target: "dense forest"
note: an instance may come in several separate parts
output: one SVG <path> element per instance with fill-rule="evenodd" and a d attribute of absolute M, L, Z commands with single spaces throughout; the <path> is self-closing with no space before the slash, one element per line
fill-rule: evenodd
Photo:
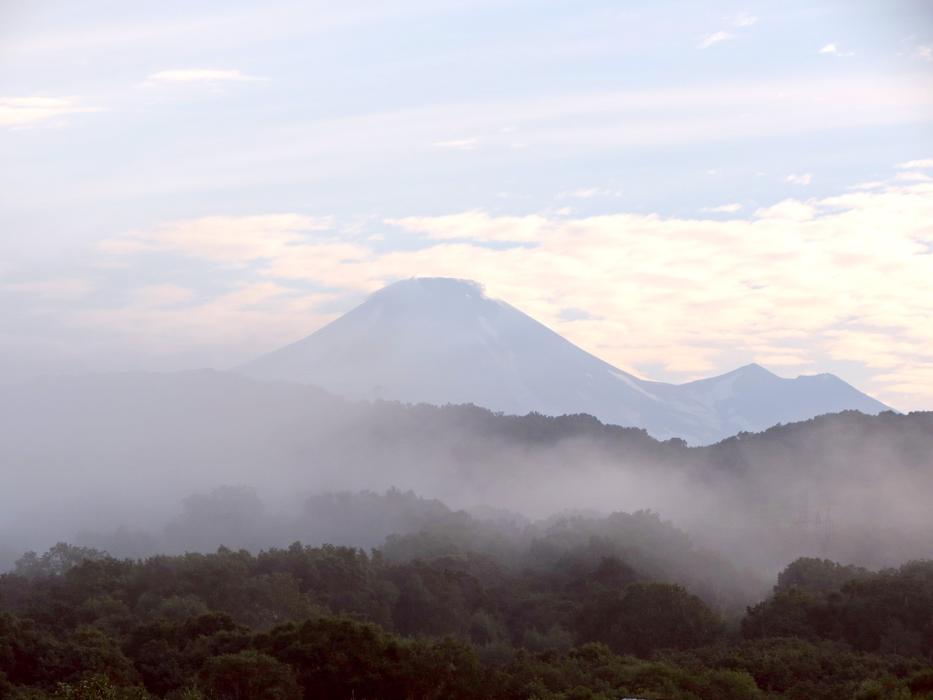
<path fill-rule="evenodd" d="M 527 546 L 516 561 L 494 550 L 444 548 L 428 532 L 391 538 L 384 549 L 294 545 L 252 553 L 221 548 L 215 553 L 118 560 L 96 550 L 61 544 L 40 555 L 28 552 L 0 581 L 0 698 L 474 698 L 603 699 L 625 697 L 668 699 L 793 698 L 800 699 L 933 698 L 933 561 L 918 561 L 878 572 L 818 559 L 798 559 L 781 572 L 771 595 L 742 614 L 730 616 L 651 568 L 624 538 L 641 529 L 648 542 L 666 527 L 653 516 L 641 513 L 614 527 L 617 536 L 590 536 L 588 546 L 578 547 L 581 532 L 571 524 Z"/>

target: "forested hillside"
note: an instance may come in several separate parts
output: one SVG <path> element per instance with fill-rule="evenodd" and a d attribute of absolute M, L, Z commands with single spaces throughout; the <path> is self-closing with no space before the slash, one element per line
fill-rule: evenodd
<path fill-rule="evenodd" d="M 138 561 L 112 559 L 102 553 L 62 544 L 41 555 L 27 554 L 0 583 L 0 698 L 424 698 L 607 699 L 621 696 L 679 700 L 777 698 L 818 700 L 933 697 L 933 562 L 918 562 L 876 573 L 819 560 L 798 560 L 781 574 L 773 596 L 737 618 L 725 619 L 684 586 L 658 580 L 636 559 L 629 560 L 597 545 L 583 552 L 570 545 L 556 559 L 554 543 L 529 547 L 520 565 L 505 567 L 494 554 L 481 550 L 436 555 L 408 550 L 415 558 L 330 546 L 294 545 L 253 554 L 225 549 L 206 555 L 160 556 Z"/>

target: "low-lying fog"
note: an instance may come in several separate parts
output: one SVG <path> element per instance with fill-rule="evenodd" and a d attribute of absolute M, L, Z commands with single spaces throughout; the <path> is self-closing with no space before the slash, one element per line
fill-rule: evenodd
<path fill-rule="evenodd" d="M 322 496 L 329 492 L 407 490 L 515 531 L 559 513 L 602 514 L 651 510 L 690 534 L 699 547 L 714 550 L 737 566 L 753 569 L 764 579 L 799 555 L 819 556 L 870 566 L 894 565 L 910 558 L 933 556 L 933 509 L 929 509 L 933 487 L 933 414 L 864 416 L 850 412 L 702 448 L 688 448 L 676 441 L 658 443 L 640 431 L 606 427 L 587 417 L 502 417 L 474 407 L 431 407 L 346 402 L 309 387 L 252 381 L 215 371 L 174 374 L 132 374 L 50 378 L 6 388 L 0 400 L 0 455 L 4 479 L 0 497 L 0 567 L 6 568 L 27 549 L 43 550 L 59 540 L 94 546 L 118 556 L 214 549 L 220 545 L 256 549 L 296 541 L 377 547 L 388 534 L 415 531 L 432 523 L 429 514 L 447 511 L 442 504 L 394 509 L 375 496 Z"/>

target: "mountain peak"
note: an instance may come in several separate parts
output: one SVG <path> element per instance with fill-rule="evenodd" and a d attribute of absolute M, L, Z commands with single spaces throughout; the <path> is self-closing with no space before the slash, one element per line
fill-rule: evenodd
<path fill-rule="evenodd" d="M 778 377 L 774 373 L 761 365 L 753 362 L 742 366 L 733 371 L 734 374 L 740 374 L 748 376 L 753 376 L 757 375 L 759 376 Z"/>
<path fill-rule="evenodd" d="M 394 293 L 406 290 L 415 290 L 422 291 L 443 290 L 454 291 L 453 290 L 483 292 L 483 285 L 473 280 L 463 278 L 443 277 L 411 277 L 394 281 L 381 289 L 375 294 Z"/>
<path fill-rule="evenodd" d="M 549 415 L 589 413 L 606 422 L 644 428 L 657 438 L 680 437 L 692 443 L 710 443 L 741 430 L 762 430 L 776 423 L 809 418 L 822 413 L 848 409 L 877 412 L 885 407 L 847 385 L 782 379 L 754 362 L 724 375 L 680 385 L 644 381 L 593 356 L 509 304 L 486 295 L 482 285 L 469 280 L 439 277 L 415 277 L 398 281 L 371 295 L 366 301 L 309 336 L 239 368 L 255 378 L 306 382 L 354 399 L 381 398 L 413 403 L 470 403 L 516 415 L 535 411 Z"/>
<path fill-rule="evenodd" d="M 440 277 L 413 277 L 392 283 L 369 296 L 359 309 L 368 313 L 389 314 L 396 316 L 413 315 L 421 317 L 428 315 L 437 318 L 438 323 L 459 319 L 463 320 L 464 315 L 477 315 L 482 313 L 482 308 L 498 303 L 486 296 L 482 285 L 472 280 Z"/>
<path fill-rule="evenodd" d="M 441 297 L 480 298 L 485 297 L 484 288 L 480 283 L 467 279 L 440 277 L 412 277 L 394 282 L 373 293 L 369 298 L 386 298 L 413 299 L 422 296 Z"/>

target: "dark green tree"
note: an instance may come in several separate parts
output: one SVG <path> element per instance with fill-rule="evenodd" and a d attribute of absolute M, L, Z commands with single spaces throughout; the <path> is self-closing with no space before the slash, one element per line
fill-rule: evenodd
<path fill-rule="evenodd" d="M 198 686 L 208 698 L 219 700 L 301 700 L 302 691 L 291 668 L 268 655 L 252 650 L 248 650 L 233 654 L 225 654 L 209 658 L 199 674 Z"/>

